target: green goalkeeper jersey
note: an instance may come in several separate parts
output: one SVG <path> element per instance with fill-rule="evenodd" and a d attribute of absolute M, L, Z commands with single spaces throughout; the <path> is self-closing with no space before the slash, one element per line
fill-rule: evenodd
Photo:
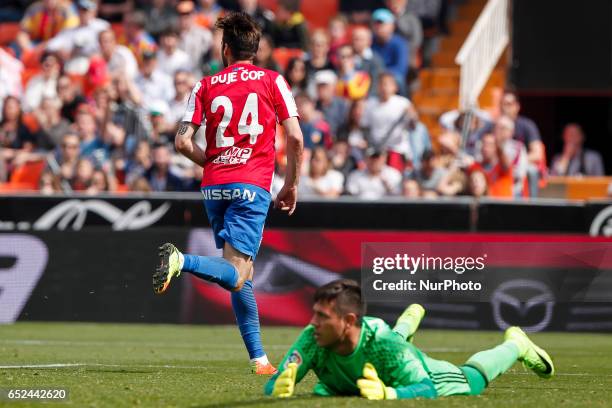
<path fill-rule="evenodd" d="M 371 317 L 364 317 L 359 342 L 355 350 L 349 355 L 343 356 L 318 346 L 313 335 L 314 327 L 310 325 L 305 328 L 287 353 L 280 365 L 279 372 L 283 371 L 290 362 L 298 363 L 297 383 L 312 369 L 320 380 L 315 389 L 315 393 L 323 395 L 359 395 L 359 390 L 356 384 L 357 380 L 362 377 L 363 369 L 366 362 L 373 364 L 385 385 L 395 388 L 420 383 L 424 380 L 432 380 L 438 395 L 469 394 L 469 387 L 460 369 L 448 362 L 431 359 L 410 343 L 406 342 L 398 333 L 393 332 L 383 320 Z M 271 395 L 276 375 L 266 384 L 266 393 Z"/>

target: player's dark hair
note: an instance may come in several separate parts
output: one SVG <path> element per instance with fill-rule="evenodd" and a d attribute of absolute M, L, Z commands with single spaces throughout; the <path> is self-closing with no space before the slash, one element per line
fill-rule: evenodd
<path fill-rule="evenodd" d="M 348 313 L 354 313 L 357 317 L 357 324 L 360 325 L 366 309 L 366 305 L 362 300 L 361 287 L 356 281 L 349 279 L 340 279 L 331 282 L 318 288 L 314 295 L 314 303 L 335 301 L 334 309 L 340 315 L 344 315 Z"/>
<path fill-rule="evenodd" d="M 244 12 L 232 12 L 216 21 L 215 27 L 223 31 L 222 43 L 227 44 L 235 60 L 253 60 L 257 52 L 261 35 L 261 28 L 254 19 Z"/>

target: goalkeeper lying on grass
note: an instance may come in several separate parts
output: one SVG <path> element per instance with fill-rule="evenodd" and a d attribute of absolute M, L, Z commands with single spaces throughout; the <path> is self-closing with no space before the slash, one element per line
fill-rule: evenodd
<path fill-rule="evenodd" d="M 355 281 L 342 279 L 332 282 L 318 289 L 314 296 L 314 317 L 285 356 L 277 373 L 265 384 L 265 394 L 280 397 L 291 397 L 295 386 L 311 368 L 316 374 L 319 381 L 313 390 L 314 394 L 323 396 L 340 395 L 360 395 L 369 399 L 435 398 L 439 396 L 462 395 L 478 395 L 497 377 L 509 369 L 517 360 L 543 378 L 551 378 L 554 374 L 553 362 L 546 352 L 537 346 L 517 327 L 509 328 L 505 334 L 505 341 L 493 349 L 482 351 L 470 357 L 464 365 L 458 367 L 448 362 L 431 358 L 412 344 L 412 337 L 426 311 L 419 305 L 410 305 L 401 316 L 393 329 L 378 318 L 363 316 L 364 306 L 359 285 Z"/>

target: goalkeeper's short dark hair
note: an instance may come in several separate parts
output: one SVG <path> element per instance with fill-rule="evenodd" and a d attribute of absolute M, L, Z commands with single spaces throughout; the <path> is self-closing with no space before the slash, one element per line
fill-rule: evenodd
<path fill-rule="evenodd" d="M 231 12 L 216 21 L 215 27 L 219 29 L 223 30 L 222 44 L 227 44 L 235 60 L 253 60 L 257 52 L 259 46 L 259 42 L 261 38 L 261 28 L 255 20 L 247 14 L 243 12 Z"/>
<path fill-rule="evenodd" d="M 354 313 L 357 317 L 357 324 L 361 324 L 362 318 L 365 314 L 366 306 L 362 299 L 362 295 L 360 286 L 356 281 L 349 279 L 339 279 L 322 286 L 317 289 L 314 295 L 314 302 L 328 302 L 335 301 L 335 310 L 339 315 L 343 315 L 347 313 Z"/>

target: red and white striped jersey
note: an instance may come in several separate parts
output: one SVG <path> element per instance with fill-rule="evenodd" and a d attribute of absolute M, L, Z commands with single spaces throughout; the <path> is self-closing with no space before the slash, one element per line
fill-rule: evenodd
<path fill-rule="evenodd" d="M 206 186 L 231 183 L 246 183 L 256 185 L 269 191 L 274 170 L 276 123 L 298 115 L 296 105 L 288 85 L 284 78 L 277 72 L 260 68 L 251 64 L 235 64 L 214 75 L 201 79 L 195 86 L 191 93 L 183 120 L 199 126 L 205 122 L 206 127 L 205 132 L 207 144 L 202 186 Z"/>

